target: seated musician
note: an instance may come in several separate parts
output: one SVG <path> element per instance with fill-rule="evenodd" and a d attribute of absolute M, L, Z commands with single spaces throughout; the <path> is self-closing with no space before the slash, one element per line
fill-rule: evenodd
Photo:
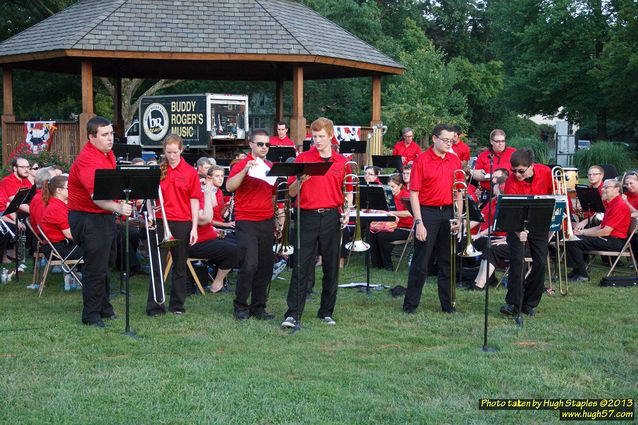
<path fill-rule="evenodd" d="M 43 189 L 42 196 L 46 206 L 40 224 L 42 231 L 57 251 L 62 258 L 75 260 L 82 258 L 82 250 L 73 240 L 68 219 L 68 209 L 67 205 L 68 197 L 68 176 L 56 176 L 51 179 Z M 64 290 L 67 291 L 77 289 L 77 285 L 72 282 L 72 278 L 70 274 L 66 274 L 64 278 Z M 46 243 L 42 248 L 43 253 L 48 257 L 53 249 Z"/>
<path fill-rule="evenodd" d="M 42 197 L 42 188 L 47 186 L 50 179 L 54 177 L 54 170 L 49 167 L 45 167 L 38 170 L 35 176 L 36 193 L 33 198 L 30 204 L 30 212 L 29 221 L 35 232 L 39 234 L 37 226 L 40 222 L 45 210 L 46 206 Z"/>
<path fill-rule="evenodd" d="M 391 242 L 399 240 L 407 240 L 413 224 L 413 217 L 403 204 L 401 198 L 409 198 L 409 193 L 404 187 L 402 178 L 399 174 L 391 175 L 388 184 L 393 194 L 396 210 L 388 213 L 396 217 L 396 223 L 397 227 L 394 231 L 373 233 L 372 228 L 370 232 L 370 245 L 371 262 L 373 267 L 382 268 L 392 272 L 394 269 L 391 256 L 393 248 Z M 379 222 L 382 223 L 390 223 L 388 222 Z"/>
<path fill-rule="evenodd" d="M 412 168 L 412 164 L 406 164 L 403 168 L 402 173 L 402 177 L 405 190 L 409 192 L 409 187 L 410 179 Z"/>
<path fill-rule="evenodd" d="M 364 170 L 364 176 L 365 184 L 369 185 L 374 184 L 378 185 L 382 183 L 380 181 L 379 178 L 379 173 L 380 169 L 378 167 L 374 166 L 366 166 Z"/>
<path fill-rule="evenodd" d="M 233 231 L 235 227 L 235 220 L 226 220 L 224 216 L 231 218 L 230 210 L 231 206 L 230 198 L 226 199 L 221 188 L 224 182 L 224 170 L 222 166 L 214 165 L 209 168 L 207 176 L 207 181 L 212 183 L 218 190 L 215 192 L 216 200 L 216 206 L 214 207 L 213 214 L 212 224 L 217 230 L 220 237 L 230 236 L 234 238 Z"/>
<path fill-rule="evenodd" d="M 198 215 L 198 238 L 197 243 L 189 247 L 188 254 L 190 258 L 201 258 L 205 259 L 210 263 L 217 266 L 217 272 L 213 281 L 209 289 L 210 292 L 216 293 L 222 291 L 224 284 L 224 280 L 228 274 L 239 262 L 237 244 L 224 239 L 219 239 L 216 231 L 212 224 L 213 216 L 213 210 L 217 205 L 216 193 L 222 191 L 209 179 L 203 187 L 203 195 L 200 199 L 200 207 Z"/>
<path fill-rule="evenodd" d="M 198 175 L 200 179 L 205 179 L 208 171 L 212 165 L 208 157 L 201 157 L 197 160 L 196 165 Z"/>
<path fill-rule="evenodd" d="M 574 228 L 581 230 L 599 224 L 600 220 L 595 217 L 597 213 L 589 211 L 584 211 L 585 206 L 583 206 L 580 202 L 576 201 L 574 202 L 570 197 L 570 207 L 572 212 L 577 211 L 582 211 L 582 216 L 579 217 L 579 214 L 576 214 Z M 593 165 L 589 169 L 587 174 L 590 188 L 597 188 L 602 198 L 602 190 L 604 179 L 604 170 L 601 166 Z"/>
<path fill-rule="evenodd" d="M 580 240 L 567 242 L 567 264 L 573 268 L 572 272 L 567 276 L 570 281 L 588 281 L 589 279 L 585 264 L 584 251 L 593 250 L 620 251 L 624 245 L 631 219 L 629 208 L 620 195 L 621 189 L 621 183 L 613 178 L 605 181 L 602 187 L 602 200 L 607 203 L 607 208 L 602 221 L 598 226 L 583 229 L 575 228 L 574 233 Z"/>
<path fill-rule="evenodd" d="M 407 127 L 402 129 L 401 133 L 402 139 L 397 142 L 394 146 L 393 150 L 392 155 L 396 155 L 401 156 L 403 165 L 411 164 L 421 152 L 421 148 L 414 140 L 414 132 L 412 128 Z"/>
<path fill-rule="evenodd" d="M 638 217 L 638 176 L 634 171 L 633 173 L 629 173 L 625 176 L 624 183 L 626 186 L 626 190 L 623 194 L 622 197 L 628 206 L 632 217 Z M 638 235 L 634 235 L 631 241 L 631 246 L 634 259 L 638 259 Z"/>

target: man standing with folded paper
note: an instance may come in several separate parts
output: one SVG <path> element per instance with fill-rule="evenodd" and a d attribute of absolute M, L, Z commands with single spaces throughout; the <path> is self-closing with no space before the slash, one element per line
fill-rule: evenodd
<path fill-rule="evenodd" d="M 271 279 L 273 267 L 274 221 L 274 206 L 276 190 L 276 179 L 265 175 L 272 165 L 266 158 L 270 145 L 268 133 L 260 130 L 253 133 L 249 143 L 251 151 L 247 156 L 232 167 L 226 185 L 227 190 L 235 193 L 235 215 L 236 223 L 235 232 L 239 251 L 245 253 L 239 269 L 234 306 L 234 317 L 239 320 L 245 320 L 251 316 L 263 320 L 269 320 L 275 317 L 266 310 L 267 286 Z M 247 299 L 252 295 L 250 305 Z"/>

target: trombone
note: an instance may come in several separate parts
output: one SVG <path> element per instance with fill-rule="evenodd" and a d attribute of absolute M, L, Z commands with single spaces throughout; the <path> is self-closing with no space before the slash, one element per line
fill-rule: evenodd
<path fill-rule="evenodd" d="M 460 225 L 459 231 L 459 240 L 465 231 L 466 235 L 466 239 L 462 250 L 459 252 L 457 245 L 456 236 L 454 232 L 450 232 L 450 295 L 452 307 L 456 306 L 457 267 L 456 262 L 456 257 L 469 258 L 480 256 L 482 253 L 475 248 L 472 243 L 470 228 L 469 201 L 469 197 L 466 180 L 466 173 L 461 169 L 454 170 L 454 181 L 452 185 L 453 214 L 454 218 L 450 220 L 451 226 L 454 221 L 458 220 Z M 464 211 L 459 210 L 462 206 Z M 460 199 L 456 199 L 460 195 Z"/>
<path fill-rule="evenodd" d="M 167 218 L 164 206 L 164 201 L 161 186 L 158 189 L 158 195 L 160 203 L 160 207 L 162 214 L 163 220 L 164 239 L 159 243 L 159 247 L 164 248 L 170 248 L 175 246 L 179 244 L 180 240 L 174 238 L 170 230 L 168 223 L 168 218 Z"/>
<path fill-rule="evenodd" d="M 289 194 L 287 181 L 282 181 L 277 186 L 276 193 L 284 192 L 284 209 L 283 214 L 284 220 L 282 224 L 279 223 L 278 203 L 276 198 L 274 205 L 274 211 L 277 222 L 276 227 L 281 239 L 279 243 L 277 243 L 273 246 L 273 250 L 276 255 L 288 256 L 294 254 L 294 247 L 290 244 L 289 237 L 289 228 L 291 216 L 291 199 Z"/>
<path fill-rule="evenodd" d="M 164 275 L 161 258 L 160 249 L 160 244 L 157 232 L 157 225 L 154 208 L 154 202 L 148 199 L 147 204 L 147 211 L 144 211 L 145 227 L 146 228 L 147 244 L 150 265 L 151 285 L 153 298 L 156 303 L 161 305 L 165 303 Z M 156 286 L 153 261 L 153 255 L 151 243 L 150 230 L 151 226 L 154 228 L 156 253 L 158 261 L 161 297 L 158 297 Z M 149 224 L 149 213 L 150 215 L 150 222 L 153 224 Z"/>
<path fill-rule="evenodd" d="M 359 170 L 358 164 L 354 161 L 348 161 L 345 165 L 347 172 L 347 167 L 350 166 L 350 173 L 345 175 L 343 182 L 344 205 L 347 205 L 347 194 L 354 194 L 354 202 L 356 206 L 356 215 L 354 235 L 352 241 L 346 244 L 345 248 L 351 252 L 364 252 L 370 249 L 370 244 L 363 241 L 361 231 L 361 216 L 360 218 L 361 206 L 360 181 L 358 176 Z M 348 191 L 348 185 L 352 186 L 350 191 Z M 348 208 L 344 208 L 345 211 Z"/>
<path fill-rule="evenodd" d="M 561 166 L 554 166 L 552 169 L 552 187 L 554 195 L 564 198 L 566 204 L 564 218 L 559 232 L 555 232 L 556 242 L 556 265 L 559 287 L 559 291 L 564 297 L 568 292 L 568 279 L 567 277 L 568 271 L 566 251 L 566 245 L 567 241 L 576 241 L 580 239 L 574 235 L 571 222 L 571 217 L 568 208 L 568 196 L 565 172 Z M 549 289 L 550 293 L 554 292 L 552 274 L 550 269 L 549 274 Z"/>

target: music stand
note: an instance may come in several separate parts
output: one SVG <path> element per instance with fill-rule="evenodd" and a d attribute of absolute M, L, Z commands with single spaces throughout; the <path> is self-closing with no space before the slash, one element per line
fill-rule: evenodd
<path fill-rule="evenodd" d="M 291 146 L 271 146 L 267 154 L 266 158 L 273 163 L 278 162 L 284 162 L 290 158 L 296 158 L 296 149 Z"/>
<path fill-rule="evenodd" d="M 501 231 L 510 233 L 528 231 L 531 233 L 548 232 L 552 221 L 556 199 L 546 198 L 531 199 L 525 196 L 499 196 L 497 213 L 495 217 L 494 228 L 497 231 Z M 521 314 L 524 288 L 523 267 L 523 263 L 521 266 L 520 287 L 520 293 L 518 311 L 515 321 L 519 327 L 523 327 L 523 320 Z M 524 253 L 521 260 L 524 264 Z"/>
<path fill-rule="evenodd" d="M 16 214 L 16 235 L 14 235 L 16 244 L 15 269 L 16 280 L 20 282 L 20 263 L 18 242 L 18 211 L 20 206 L 24 204 L 29 204 L 33 198 L 36 192 L 36 188 L 34 184 L 30 187 L 22 187 L 18 189 L 13 198 L 2 213 L 0 214 L 0 218 L 15 212 Z M 21 261 L 25 261 L 24 257 Z"/>
<path fill-rule="evenodd" d="M 333 164 L 333 162 L 310 162 L 306 163 L 300 162 L 293 162 L 291 163 L 284 162 L 274 164 L 267 174 L 269 176 L 288 177 L 295 176 L 299 181 L 302 175 L 318 176 L 325 175 Z M 296 257 L 295 264 L 296 270 L 297 302 L 298 316 L 295 327 L 292 329 L 292 334 L 301 329 L 302 312 L 300 308 L 301 301 L 300 282 L 300 262 L 301 256 L 299 255 L 300 245 L 300 195 L 303 184 L 302 182 L 297 195 L 295 225 L 296 223 Z"/>
<path fill-rule="evenodd" d="M 159 166 L 120 166 L 115 169 L 95 169 L 94 189 L 93 200 L 125 200 L 128 204 L 131 199 L 155 199 L 158 195 L 160 172 Z M 125 330 L 124 335 L 135 337 L 135 332 L 130 330 L 130 299 L 129 278 L 130 272 L 129 249 L 129 216 L 125 222 L 125 289 L 126 293 L 125 302 Z"/>
<path fill-rule="evenodd" d="M 402 159 L 401 161 L 401 156 L 395 155 L 372 155 L 372 159 L 373 165 L 379 167 L 383 169 L 388 168 L 392 168 L 396 170 L 402 170 L 403 166 Z"/>
<path fill-rule="evenodd" d="M 142 149 L 141 145 L 133 145 L 118 143 L 114 143 L 112 149 L 117 162 L 125 161 L 129 163 L 133 158 L 137 158 L 142 157 Z"/>
<path fill-rule="evenodd" d="M 339 147 L 339 153 L 342 155 L 347 154 L 362 153 L 366 153 L 367 143 L 366 139 L 361 141 L 344 141 L 340 142 Z"/>
<path fill-rule="evenodd" d="M 600 194 L 599 189 L 590 187 L 586 185 L 576 185 L 577 196 L 581 205 L 584 211 L 588 211 L 590 214 L 588 217 L 588 225 L 591 225 L 591 212 L 605 212 L 605 208 L 602 202 Z"/>

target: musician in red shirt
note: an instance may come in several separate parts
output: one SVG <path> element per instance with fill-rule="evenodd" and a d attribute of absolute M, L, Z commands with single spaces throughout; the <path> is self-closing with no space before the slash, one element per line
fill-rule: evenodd
<path fill-rule="evenodd" d="M 495 129 L 490 134 L 490 148 L 479 155 L 476 162 L 472 175 L 473 179 L 480 182 L 480 185 L 483 190 L 489 190 L 490 170 L 490 156 L 493 160 L 492 169 L 509 167 L 511 155 L 515 152 L 515 149 L 506 146 L 506 135 L 504 131 L 500 129 Z"/>
<path fill-rule="evenodd" d="M 111 150 L 113 145 L 113 128 L 110 122 L 103 117 L 97 116 L 90 119 L 87 124 L 88 141 L 73 163 L 69 173 L 68 188 L 69 222 L 73 239 L 80 247 L 84 253 L 83 300 L 82 322 L 90 326 L 105 327 L 102 318 L 116 318 L 115 313 L 109 301 L 110 293 L 110 258 L 115 255 L 116 230 L 114 212 L 127 216 L 131 215 L 132 207 L 124 202 L 93 200 L 95 169 L 115 169 L 115 158 Z"/>
<path fill-rule="evenodd" d="M 402 173 L 402 177 L 405 190 L 409 192 L 410 188 L 409 183 L 410 185 L 410 180 L 412 168 L 412 164 L 406 164 L 403 168 Z"/>
<path fill-rule="evenodd" d="M 296 147 L 295 143 L 289 138 L 287 134 L 289 130 L 285 121 L 279 121 L 277 124 L 277 135 L 270 136 L 270 142 L 271 146 L 287 146 Z"/>
<path fill-rule="evenodd" d="M 567 262 L 573 269 L 568 278 L 573 281 L 589 281 L 584 256 L 584 251 L 592 250 L 615 251 L 620 251 L 624 245 L 631 219 L 631 214 L 628 206 L 621 196 L 621 183 L 614 179 L 609 179 L 604 182 L 602 199 L 607 202 L 605 214 L 599 226 L 583 229 L 574 229 L 574 233 L 580 240 L 567 242 Z"/>
<path fill-rule="evenodd" d="M 638 216 L 638 175 L 635 173 L 630 173 L 626 175 L 624 182 L 626 184 L 627 190 L 623 193 L 622 197 L 625 201 L 629 207 L 632 216 Z"/>
<path fill-rule="evenodd" d="M 589 168 L 587 175 L 590 188 L 598 188 L 602 200 L 602 189 L 604 181 L 604 168 L 598 165 L 594 165 Z M 582 205 L 578 200 L 582 214 L 583 219 L 578 222 L 578 218 L 574 227 L 580 230 L 599 224 L 599 219 L 595 217 L 597 213 L 584 209 L 588 208 L 587 205 Z M 569 198 L 570 206 L 572 212 L 574 209 L 574 204 L 572 198 Z"/>
<path fill-rule="evenodd" d="M 395 144 L 392 155 L 397 155 L 402 157 L 402 162 L 404 166 L 414 161 L 421 152 L 421 147 L 414 141 L 414 132 L 411 128 L 407 128 L 402 129 L 402 139 Z"/>
<path fill-rule="evenodd" d="M 395 216 L 397 226 L 395 231 L 374 233 L 370 233 L 370 248 L 371 262 L 372 266 L 389 271 L 393 271 L 394 269 L 391 256 L 393 248 L 391 242 L 408 239 L 413 223 L 413 217 L 403 204 L 401 198 L 409 198 L 409 193 L 404 187 L 401 175 L 396 174 L 391 176 L 388 184 L 392 192 L 396 209 L 395 211 L 388 211 L 389 215 Z"/>
<path fill-rule="evenodd" d="M 4 193 L 6 201 L 11 201 L 20 188 L 30 188 L 34 185 L 29 179 L 30 166 L 29 161 L 20 157 L 12 160 L 12 168 L 13 172 L 0 180 L 0 190 Z M 20 211 L 27 213 L 29 213 L 29 204 L 22 204 L 20 207 Z M 9 202 L 3 202 L 3 205 L 0 205 L 0 211 L 4 211 Z"/>
<path fill-rule="evenodd" d="M 198 225 L 201 188 L 197 171 L 185 161 L 181 155 L 183 151 L 183 141 L 181 137 L 175 134 L 168 134 L 164 140 L 163 145 L 165 159 L 160 165 L 160 188 L 164 204 L 164 213 L 159 212 L 157 218 L 157 230 L 160 240 L 166 240 L 164 220 L 172 236 L 180 242 L 171 247 L 161 249 L 162 264 L 165 265 L 169 250 L 172 258 L 173 270 L 169 307 L 169 311 L 177 315 L 185 313 L 184 305 L 187 295 L 187 278 L 186 263 L 188 256 L 188 247 L 194 245 L 198 241 L 197 223 Z M 165 306 L 155 301 L 154 293 L 162 290 L 156 287 L 154 292 L 150 281 L 146 311 L 147 315 L 153 317 L 165 314 Z M 154 257 L 154 263 L 155 285 L 160 283 L 160 275 L 163 271 Z"/>
<path fill-rule="evenodd" d="M 346 158 L 336 152 L 331 143 L 334 132 L 333 121 L 322 117 L 314 121 L 311 125 L 312 137 L 315 144 L 309 150 L 300 154 L 294 162 L 329 162 L 333 164 L 324 176 L 303 175 L 298 181 L 296 177 L 288 178 L 290 197 L 297 197 L 300 205 L 300 245 L 295 248 L 295 258 L 287 299 L 288 309 L 281 327 L 294 328 L 298 325 L 299 316 L 303 313 L 308 285 L 315 272 L 315 260 L 319 249 L 321 253 L 323 277 L 320 307 L 317 314 L 321 321 L 329 325 L 336 323 L 332 317 L 336 302 L 337 286 L 337 272 L 339 264 L 339 227 L 347 223 L 353 195 L 347 195 L 347 207 L 343 214 L 344 219 L 340 219 L 340 208 L 344 205 L 343 184 L 346 172 Z M 300 281 L 297 281 L 297 268 L 299 268 Z"/>
<path fill-rule="evenodd" d="M 453 218 L 453 200 L 452 187 L 454 180 L 454 171 L 461 168 L 461 161 L 457 156 L 449 152 L 454 140 L 454 133 L 450 125 L 440 124 L 434 127 L 432 134 L 432 144 L 429 149 L 422 153 L 413 164 L 410 183 L 410 200 L 414 218 L 416 237 L 414 243 L 414 252 L 408 278 L 407 288 L 403 304 L 403 311 L 407 314 L 414 314 L 419 304 L 423 287 L 427 275 L 431 257 L 436 256 L 438 263 L 438 295 L 443 312 L 452 313 L 456 311 L 452 303 L 450 292 L 450 237 L 451 227 L 450 222 Z"/>
<path fill-rule="evenodd" d="M 459 125 L 452 126 L 455 134 L 455 141 L 452 148 L 454 153 L 457 155 L 462 162 L 463 168 L 464 169 L 466 168 L 470 159 L 470 147 L 461 139 L 462 129 Z"/>
<path fill-rule="evenodd" d="M 547 259 L 548 243 L 548 232 L 531 233 L 527 232 L 514 233 L 507 233 L 507 244 L 510 251 L 510 262 L 508 290 L 506 297 L 506 304 L 500 308 L 501 313 L 511 315 L 519 314 L 519 304 L 522 304 L 522 312 L 531 316 L 535 315 L 535 310 L 541 299 L 544 289 L 544 283 Z M 553 195 L 552 174 L 551 169 L 543 164 L 534 164 L 534 152 L 528 148 L 521 148 L 514 152 L 510 159 L 512 173 L 506 181 L 504 191 L 505 195 Z M 522 263 L 525 253 L 525 240 L 529 246 L 532 260 L 531 271 L 523 283 L 523 268 Z"/>
<path fill-rule="evenodd" d="M 212 225 L 219 230 L 224 230 L 226 234 L 231 233 L 235 226 L 235 221 L 226 221 L 224 218 L 224 212 L 230 207 L 225 200 L 222 188 L 224 181 L 224 168 L 214 164 L 208 171 L 207 180 L 211 182 L 218 190 L 215 192 L 216 204 L 213 210 L 213 214 Z"/>
<path fill-rule="evenodd" d="M 273 319 L 274 315 L 266 310 L 267 288 L 271 280 L 274 260 L 273 252 L 274 236 L 274 220 L 275 184 L 266 180 L 266 170 L 272 168 L 272 164 L 266 158 L 270 145 L 268 133 L 261 129 L 252 134 L 249 144 L 251 151 L 246 158 L 232 167 L 226 185 L 227 190 L 235 193 L 235 213 L 236 223 L 235 231 L 237 244 L 244 257 L 239 269 L 234 304 L 234 317 L 239 320 L 245 320 L 251 316 L 263 320 Z"/>
<path fill-rule="evenodd" d="M 36 192 L 30 204 L 30 209 L 29 222 L 34 231 L 39 234 L 37 227 L 41 220 L 46 206 L 43 200 L 43 190 L 47 188 L 48 181 L 54 177 L 53 173 L 53 169 L 49 167 L 39 169 L 35 176 Z"/>

